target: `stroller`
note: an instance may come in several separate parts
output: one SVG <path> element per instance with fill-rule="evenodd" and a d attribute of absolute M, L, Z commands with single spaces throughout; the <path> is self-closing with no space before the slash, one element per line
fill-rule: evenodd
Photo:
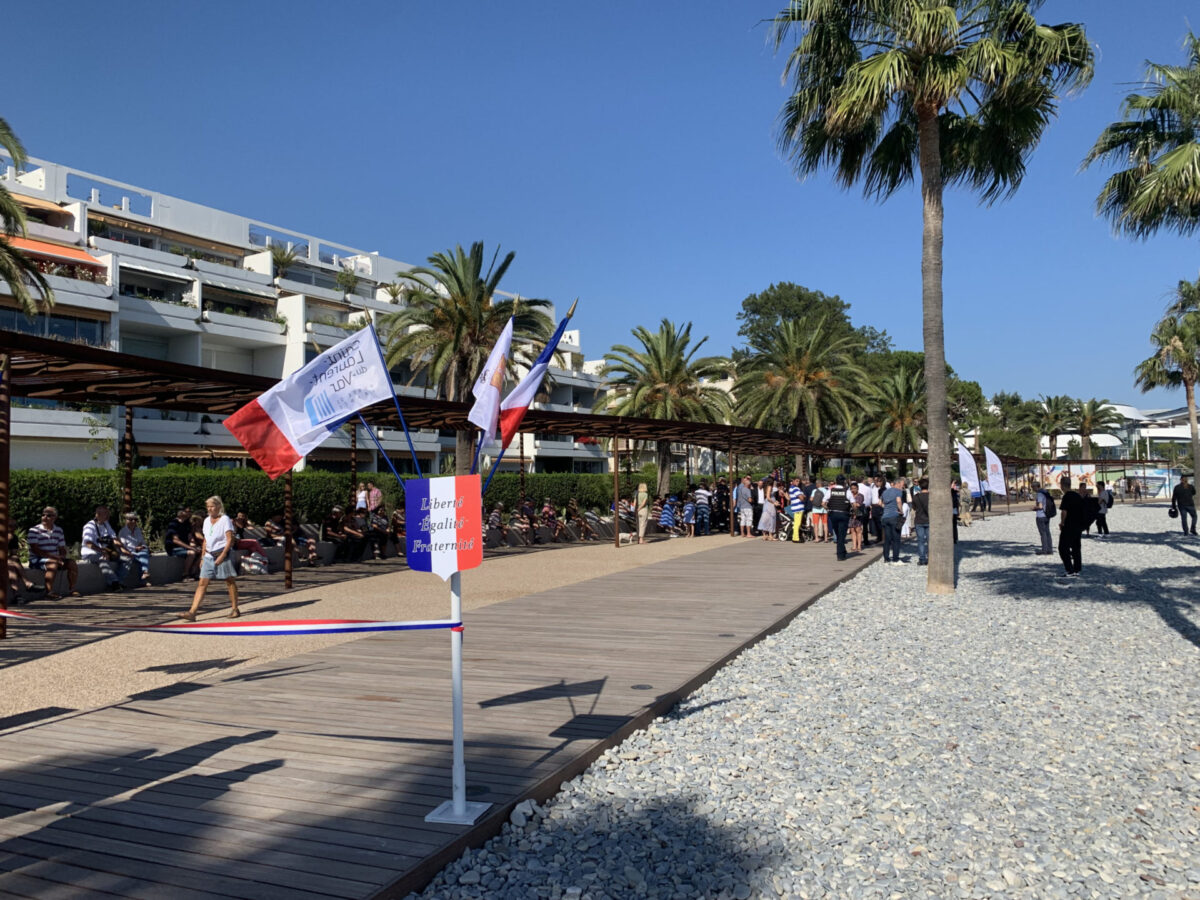
<path fill-rule="evenodd" d="M 789 513 L 786 507 L 778 510 L 776 516 L 776 530 L 775 535 L 777 540 L 786 542 L 791 541 L 793 522 L 793 514 Z M 812 538 L 811 528 L 807 529 L 802 528 L 799 537 L 800 537 L 799 544 Z"/>

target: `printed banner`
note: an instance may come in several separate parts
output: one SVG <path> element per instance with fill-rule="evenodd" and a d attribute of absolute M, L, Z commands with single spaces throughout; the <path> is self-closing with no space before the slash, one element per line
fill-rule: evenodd
<path fill-rule="evenodd" d="M 970 452 L 960 441 L 957 445 L 957 449 L 961 480 L 963 488 L 967 490 L 969 496 L 978 496 L 982 493 L 977 466 L 974 458 Z"/>
<path fill-rule="evenodd" d="M 997 454 L 985 445 L 984 451 L 987 468 L 987 488 L 995 494 L 1007 496 L 1007 482 L 1003 466 Z"/>
<path fill-rule="evenodd" d="M 373 329 L 369 326 L 329 349 L 227 418 L 224 425 L 272 479 L 290 470 L 298 461 L 317 447 L 352 414 L 379 401 L 393 399 L 393 390 L 389 372 Z"/>
<path fill-rule="evenodd" d="M 445 580 L 456 572 L 476 567 L 482 564 L 482 508 L 480 475 L 473 475 L 409 480 L 405 482 L 406 514 L 407 529 L 406 536 L 407 564 L 412 570 L 433 572 Z"/>

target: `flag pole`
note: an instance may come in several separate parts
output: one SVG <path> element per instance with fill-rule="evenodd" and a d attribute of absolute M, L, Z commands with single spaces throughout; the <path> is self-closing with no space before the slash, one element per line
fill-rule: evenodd
<path fill-rule="evenodd" d="M 470 474 L 477 474 L 479 458 L 484 440 L 485 433 L 481 430 L 470 472 Z"/>
<path fill-rule="evenodd" d="M 396 478 L 403 492 L 403 481 L 397 470 L 382 445 L 375 432 L 360 412 L 358 418 L 365 429 L 374 442 L 380 453 Z"/>
<path fill-rule="evenodd" d="M 506 447 L 502 447 L 501 451 L 494 462 L 491 470 L 482 488 L 481 495 L 486 493 L 486 491 L 497 471 L 500 462 L 507 448 Z"/>
<path fill-rule="evenodd" d="M 416 476 L 420 478 L 422 474 L 420 465 L 415 451 L 415 447 L 403 414 L 393 384 L 392 391 L 394 404 L 409 447 L 413 462 Z M 387 361 L 372 321 L 369 326 L 372 336 L 375 341 L 382 359 Z"/>

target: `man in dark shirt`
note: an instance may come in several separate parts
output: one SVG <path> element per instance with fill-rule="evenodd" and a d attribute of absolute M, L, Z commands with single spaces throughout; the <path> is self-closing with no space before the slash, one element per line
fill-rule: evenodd
<path fill-rule="evenodd" d="M 912 507 L 914 514 L 914 525 L 917 537 L 918 553 L 918 565 L 928 565 L 929 507 L 928 478 L 921 478 L 918 483 L 919 491 L 912 497 Z"/>
<path fill-rule="evenodd" d="M 335 547 L 334 561 L 343 561 L 347 559 L 349 550 L 346 533 L 343 524 L 344 515 L 342 507 L 335 505 L 328 516 L 324 519 L 322 527 L 322 538 L 327 542 L 333 543 Z"/>
<path fill-rule="evenodd" d="M 1180 482 L 1173 490 L 1171 502 L 1172 508 L 1177 509 L 1179 513 L 1179 518 L 1184 534 L 1197 535 L 1196 529 L 1197 515 L 1195 505 L 1195 487 L 1188 482 L 1187 476 L 1180 476 Z M 1191 523 L 1189 528 L 1189 518 Z"/>
<path fill-rule="evenodd" d="M 1063 493 L 1059 503 L 1060 525 L 1059 554 L 1065 569 L 1065 577 L 1078 576 L 1081 570 L 1081 538 L 1084 528 L 1084 502 L 1082 496 L 1071 488 L 1071 480 L 1069 476 L 1063 476 L 1060 482 Z"/>
<path fill-rule="evenodd" d="M 193 533 L 191 522 L 191 509 L 187 507 L 180 507 L 175 518 L 165 527 L 164 544 L 167 554 L 185 559 L 183 576 L 185 580 L 191 578 L 198 577 L 201 559 L 192 543 Z"/>

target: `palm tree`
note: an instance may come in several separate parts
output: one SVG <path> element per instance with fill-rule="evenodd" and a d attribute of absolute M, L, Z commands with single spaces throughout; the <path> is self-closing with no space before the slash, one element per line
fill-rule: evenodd
<path fill-rule="evenodd" d="M 930 479 L 935 486 L 930 509 L 934 522 L 951 521 L 950 496 L 943 488 L 951 477 L 942 304 L 943 191 L 946 184 L 965 184 L 990 203 L 1015 191 L 1025 172 L 1025 160 L 1056 110 L 1059 90 L 1084 85 L 1092 75 L 1092 53 L 1081 25 L 1043 26 L 1033 16 L 1042 0 L 793 0 L 774 20 L 774 41 L 777 50 L 794 30 L 801 34 L 784 70 L 795 86 L 780 115 L 780 145 L 801 177 L 829 164 L 844 187 L 863 181 L 867 194 L 883 200 L 920 175 L 923 206 L 922 294 Z M 931 592 L 950 593 L 954 588 L 952 536 L 948 528 L 933 529 L 927 587 Z"/>
<path fill-rule="evenodd" d="M 727 370 L 727 361 L 720 357 L 695 357 L 708 338 L 691 343 L 691 322 L 681 327 L 664 318 L 655 333 L 641 326 L 635 327 L 631 333 L 641 346 L 637 349 L 624 345 L 615 345 L 604 357 L 605 364 L 601 372 L 608 393 L 599 396 L 596 407 L 610 414 L 663 420 L 718 423 L 725 420 L 729 396 L 720 388 L 704 383 L 706 379 L 721 378 Z M 658 468 L 657 494 L 662 495 L 669 491 L 671 453 L 669 440 L 656 441 Z"/>
<path fill-rule="evenodd" d="M 1200 378 L 1200 312 L 1192 312 L 1181 316 L 1169 315 L 1162 319 L 1151 334 L 1151 342 L 1155 349 L 1154 354 L 1135 367 L 1135 385 L 1145 392 L 1161 387 L 1184 387 L 1189 420 L 1193 460 L 1200 459 L 1200 429 L 1198 425 L 1194 386 Z"/>
<path fill-rule="evenodd" d="M 1051 460 L 1057 459 L 1057 442 L 1059 435 L 1066 432 L 1070 429 L 1075 418 L 1076 402 L 1070 397 L 1063 395 L 1043 396 L 1034 405 L 1027 421 L 1028 425 L 1034 429 L 1039 436 L 1046 435 L 1049 439 L 1049 456 Z"/>
<path fill-rule="evenodd" d="M 270 244 L 270 255 L 275 277 L 280 278 L 285 278 L 289 270 L 300 258 L 299 252 L 293 245 L 283 244 Z"/>
<path fill-rule="evenodd" d="M 1073 426 L 1080 436 L 1082 460 L 1091 460 L 1091 436 L 1095 434 L 1109 434 L 1124 423 L 1124 417 L 1105 399 L 1099 401 L 1094 398 L 1076 404 Z"/>
<path fill-rule="evenodd" d="M 823 316 L 814 323 L 806 319 L 786 320 L 776 325 L 767 346 L 753 346 L 751 355 L 741 362 L 733 388 L 738 419 L 748 426 L 783 430 L 806 442 L 818 438 L 832 427 L 847 428 L 855 412 L 865 409 L 866 373 L 851 360 L 862 347 L 861 341 L 853 335 L 832 336 L 827 317 Z M 808 455 L 800 452 L 795 459 L 796 471 L 808 475 Z"/>
<path fill-rule="evenodd" d="M 14 236 L 25 237 L 26 231 L 24 211 L 4 186 L 0 183 L 0 223 L 3 227 L 0 233 L 0 282 L 7 284 L 9 292 L 26 314 L 32 317 L 36 313 L 53 305 L 53 295 L 48 283 L 34 262 L 11 244 L 9 238 Z M 6 121 L 0 117 L 0 142 L 19 171 L 27 157 L 23 146 Z M 35 287 L 39 296 L 35 297 L 30 288 L 30 283 Z"/>
<path fill-rule="evenodd" d="M 867 414 L 851 432 L 848 440 L 853 447 L 867 451 L 917 454 L 926 433 L 926 393 L 923 373 L 918 369 L 901 368 L 873 389 L 869 399 L 870 406 Z M 901 457 L 899 464 L 901 476 L 907 473 L 906 460 Z"/>
<path fill-rule="evenodd" d="M 409 303 L 404 309 L 381 316 L 380 322 L 386 344 L 385 359 L 390 368 L 408 362 L 414 379 L 424 371 L 446 401 L 466 401 L 474 380 L 510 317 L 514 319 L 512 368 L 517 363 L 532 363 L 532 356 L 527 351 L 533 343 L 543 344 L 553 332 L 553 324 L 544 310 L 551 305 L 547 300 L 521 298 L 519 311 L 512 300 L 496 298 L 499 284 L 516 255 L 510 251 L 497 265 L 498 249 L 485 273 L 483 242 L 474 242 L 468 254 L 458 245 L 454 251 L 439 252 L 428 258 L 429 266 L 415 268 L 403 274 L 408 284 Z M 474 431 L 456 432 L 456 473 L 469 474 L 473 454 Z"/>
<path fill-rule="evenodd" d="M 1123 167 L 1106 181 L 1097 199 L 1097 210 L 1112 222 L 1117 231 L 1143 239 L 1164 227 L 1189 235 L 1200 226 L 1200 38 L 1189 31 L 1184 44 L 1189 59 L 1186 66 L 1147 63 L 1147 79 L 1141 91 L 1128 94 L 1121 109 L 1125 120 L 1111 124 L 1104 130 L 1083 162 L 1085 167 L 1099 160 Z"/>

